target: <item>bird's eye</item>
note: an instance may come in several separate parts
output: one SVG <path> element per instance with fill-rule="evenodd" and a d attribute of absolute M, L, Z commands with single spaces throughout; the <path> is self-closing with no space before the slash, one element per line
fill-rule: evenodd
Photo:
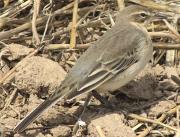
<path fill-rule="evenodd" d="M 144 13 L 140 13 L 140 16 L 144 18 L 148 15 L 147 14 L 143 12 Z"/>

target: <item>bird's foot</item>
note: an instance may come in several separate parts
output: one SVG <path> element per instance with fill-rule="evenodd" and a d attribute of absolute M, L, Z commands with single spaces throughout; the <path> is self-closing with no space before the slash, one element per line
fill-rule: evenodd
<path fill-rule="evenodd" d="M 85 122 L 81 120 L 83 119 L 82 118 L 86 110 L 88 104 L 92 96 L 92 92 L 89 92 L 84 103 L 83 108 L 79 117 L 75 125 L 74 124 L 72 135 L 76 135 L 77 132 L 80 126 L 81 128 L 83 124 L 84 125 Z"/>
<path fill-rule="evenodd" d="M 109 100 L 99 94 L 98 92 L 94 91 L 92 91 L 92 95 L 103 104 L 106 108 L 111 109 L 113 110 L 115 107 L 112 103 L 108 101 Z"/>
<path fill-rule="evenodd" d="M 78 120 L 74 126 L 73 129 L 72 135 L 76 135 L 78 132 L 80 128 L 81 130 L 86 128 L 87 125 L 86 122 L 85 122 L 80 119 L 78 119 Z"/>
<path fill-rule="evenodd" d="M 84 103 L 83 108 L 77 121 L 73 128 L 72 136 L 73 134 L 74 136 L 77 132 L 80 126 L 81 127 L 83 126 L 81 125 L 85 126 L 83 125 L 85 124 L 81 124 L 86 122 L 82 121 L 82 118 L 85 112 L 89 102 L 92 96 L 93 96 L 98 100 L 106 107 L 109 109 L 113 109 L 114 110 L 115 108 L 116 107 L 105 98 L 98 93 L 99 92 L 93 91 L 91 92 L 89 92 Z"/>

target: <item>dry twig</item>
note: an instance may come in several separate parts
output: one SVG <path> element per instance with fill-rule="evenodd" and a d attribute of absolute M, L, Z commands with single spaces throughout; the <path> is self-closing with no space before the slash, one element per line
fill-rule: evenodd
<path fill-rule="evenodd" d="M 172 44 L 158 43 L 153 43 L 154 50 L 155 49 L 159 49 L 172 50 L 177 49 L 175 50 L 180 50 L 180 44 Z M 48 45 L 47 45 L 45 49 L 50 50 L 55 50 L 64 49 L 68 49 L 70 48 L 70 44 L 50 44 Z M 93 41 L 92 43 L 84 44 L 77 44 L 76 48 L 74 49 L 86 49 L 91 46 L 93 46 Z"/>
<path fill-rule="evenodd" d="M 78 1 L 80 0 L 74 0 L 73 16 L 72 21 L 71 32 L 70 47 L 73 48 L 75 47 L 76 43 L 76 29 L 78 14 L 77 15 L 78 7 Z"/>
<path fill-rule="evenodd" d="M 105 137 L 105 136 L 100 126 L 96 126 L 96 129 L 100 137 Z"/>
<path fill-rule="evenodd" d="M 131 114 L 127 116 L 130 116 L 132 118 L 138 119 L 138 120 L 146 122 L 149 122 L 153 124 L 151 127 L 149 127 L 142 132 L 141 133 L 141 134 L 137 136 L 140 137 L 146 137 L 150 132 L 152 130 L 158 126 L 156 125 L 160 125 L 169 129 L 173 130 L 177 132 L 180 132 L 178 131 L 180 130 L 175 128 L 162 123 L 167 117 L 173 115 L 175 112 L 176 114 L 177 107 L 180 107 L 178 106 L 175 107 L 167 112 L 167 113 L 162 114 L 157 120 L 152 120 L 142 117 L 141 117 L 137 115 Z"/>
<path fill-rule="evenodd" d="M 124 0 L 117 0 L 119 11 L 122 11 L 125 7 Z"/>
<path fill-rule="evenodd" d="M 34 0 L 34 7 L 33 5 L 34 8 L 32 22 L 32 28 L 33 38 L 35 42 L 35 45 L 39 45 L 40 43 L 40 41 L 36 26 L 37 16 L 38 18 L 40 4 L 40 0 Z"/>

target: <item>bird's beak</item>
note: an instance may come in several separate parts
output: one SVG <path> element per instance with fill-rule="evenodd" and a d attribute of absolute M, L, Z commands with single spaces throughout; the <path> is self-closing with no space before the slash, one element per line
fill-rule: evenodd
<path fill-rule="evenodd" d="M 159 20 L 167 19 L 169 16 L 165 14 L 161 13 L 150 13 L 152 14 L 151 17 L 144 22 L 144 26 L 146 26 L 151 22 Z"/>
<path fill-rule="evenodd" d="M 155 13 L 154 18 L 159 19 L 167 19 L 168 17 L 168 15 L 163 13 Z"/>
<path fill-rule="evenodd" d="M 150 19 L 150 21 L 158 20 L 167 19 L 169 18 L 167 17 L 171 17 L 166 14 L 162 13 L 153 13 L 153 14 Z"/>
<path fill-rule="evenodd" d="M 150 23 L 151 22 L 159 20 L 167 19 L 169 16 L 165 14 L 161 13 L 152 13 L 151 17 L 148 19 L 147 19 L 145 23 L 146 25 Z"/>

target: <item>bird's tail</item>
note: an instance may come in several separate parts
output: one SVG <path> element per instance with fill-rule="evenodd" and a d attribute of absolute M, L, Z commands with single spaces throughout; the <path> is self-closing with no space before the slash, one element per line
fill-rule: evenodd
<path fill-rule="evenodd" d="M 14 132 L 19 133 L 25 130 L 26 127 L 31 123 L 43 112 L 48 108 L 64 97 L 65 96 L 62 96 L 58 97 L 52 99 L 50 96 L 51 99 L 48 99 L 46 100 L 38 106 L 31 112 L 18 123 L 14 129 Z"/>

